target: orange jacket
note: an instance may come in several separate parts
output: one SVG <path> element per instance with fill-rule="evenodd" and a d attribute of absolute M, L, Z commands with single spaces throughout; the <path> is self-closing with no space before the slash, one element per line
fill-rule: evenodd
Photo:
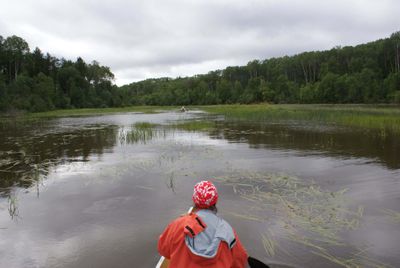
<path fill-rule="evenodd" d="M 199 216 L 202 213 L 190 213 L 190 214 L 180 217 L 169 224 L 160 237 L 158 243 L 158 250 L 161 255 L 170 260 L 169 268 L 198 268 L 202 267 L 217 268 L 240 268 L 247 267 L 247 254 L 236 233 L 233 229 L 232 240 L 229 246 L 227 241 L 218 241 L 217 246 L 217 251 L 215 256 L 205 257 L 193 253 L 192 249 L 189 248 L 187 240 L 189 241 L 204 231 L 207 227 L 205 219 Z M 221 222 L 230 228 L 230 225 L 216 216 L 212 216 L 215 218 L 221 223 Z M 210 229 L 213 228 L 210 222 Z M 214 238 L 214 242 L 219 239 Z M 214 226 L 215 228 L 222 225 Z"/>

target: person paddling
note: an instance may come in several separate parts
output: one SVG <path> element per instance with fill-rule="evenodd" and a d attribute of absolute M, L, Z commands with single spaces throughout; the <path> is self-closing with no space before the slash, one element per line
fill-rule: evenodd
<path fill-rule="evenodd" d="M 209 181 L 201 181 L 194 186 L 194 190 L 192 198 L 194 203 L 194 211 L 186 215 L 181 216 L 170 223 L 159 237 L 158 246 L 158 250 L 161 255 L 170 260 L 168 268 L 184 268 L 182 267 L 195 268 L 205 267 L 214 268 L 240 268 L 247 267 L 247 261 L 248 257 L 247 253 L 234 229 L 224 220 L 217 215 L 217 211 L 216 204 L 218 200 L 218 195 L 217 190 L 213 183 Z"/>

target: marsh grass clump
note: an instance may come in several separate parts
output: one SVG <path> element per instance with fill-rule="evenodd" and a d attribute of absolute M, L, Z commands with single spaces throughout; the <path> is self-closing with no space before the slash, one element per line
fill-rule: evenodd
<path fill-rule="evenodd" d="M 244 199 L 245 208 L 243 213 L 229 213 L 244 220 L 261 222 L 270 225 L 278 226 L 279 233 L 274 233 L 268 228 L 261 236 L 261 242 L 269 256 L 273 257 L 279 250 L 286 254 L 286 250 L 279 245 L 279 241 L 286 241 L 297 244 L 308 251 L 343 267 L 384 267 L 377 261 L 370 259 L 366 252 L 355 249 L 346 243 L 343 234 L 348 231 L 357 229 L 363 216 L 364 207 L 349 209 L 349 201 L 345 194 L 347 190 L 333 191 L 326 191 L 314 183 L 305 183 L 297 177 L 290 176 L 253 173 L 231 175 L 221 178 L 224 184 L 232 186 L 234 192 Z M 331 252 L 336 252 L 335 249 L 348 249 L 348 256 L 336 256 Z"/>
<path fill-rule="evenodd" d="M 388 131 L 400 134 L 400 106 L 358 105 L 302 105 L 298 104 L 288 105 L 281 105 L 259 104 L 257 105 L 232 105 L 204 106 L 203 109 L 209 112 L 224 115 L 227 120 L 231 120 L 263 122 L 271 122 L 292 121 L 290 120 L 342 125 L 340 126 L 356 127 L 379 130 L 386 132 Z"/>
<path fill-rule="evenodd" d="M 159 125 L 148 122 L 138 122 L 133 125 L 133 127 L 134 127 L 138 129 L 153 129 Z"/>
<path fill-rule="evenodd" d="M 395 211 L 390 209 L 385 209 L 381 211 L 385 214 L 385 215 L 387 219 L 388 219 L 392 222 L 399 224 L 400 224 L 400 212 Z"/>
<path fill-rule="evenodd" d="M 154 139 L 162 136 L 166 137 L 166 132 L 155 128 L 158 125 L 147 122 L 138 122 L 134 124 L 128 129 L 121 128 L 118 133 L 118 139 L 120 142 L 120 144 L 133 144 L 140 143 L 145 144 Z"/>
<path fill-rule="evenodd" d="M 211 130 L 215 128 L 215 122 L 206 120 L 190 120 L 186 121 L 179 121 L 174 123 L 170 125 L 172 128 L 181 130 L 190 131 L 206 131 Z"/>

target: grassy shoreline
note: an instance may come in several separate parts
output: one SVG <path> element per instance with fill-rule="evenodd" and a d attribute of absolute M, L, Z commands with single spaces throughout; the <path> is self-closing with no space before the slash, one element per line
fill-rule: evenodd
<path fill-rule="evenodd" d="M 193 106 L 188 108 L 199 109 L 214 114 L 224 115 L 227 120 L 261 122 L 267 122 L 288 121 L 292 120 L 299 121 L 320 123 L 379 130 L 383 132 L 389 131 L 400 134 L 400 106 L 392 105 L 371 105 L 337 104 L 333 105 L 291 104 L 261 104 L 239 105 L 235 104 L 233 105 Z M 11 116 L 0 115 L 0 122 L 15 120 L 32 120 L 44 118 L 51 118 L 77 116 L 84 116 L 105 114 L 134 112 L 149 113 L 156 113 L 162 111 L 179 111 L 179 106 L 131 106 L 133 107 L 109 108 L 96 108 L 76 109 L 60 110 Z"/>
<path fill-rule="evenodd" d="M 178 110 L 180 107 L 170 106 L 133 106 L 129 107 L 105 108 L 92 108 L 72 109 L 68 109 L 48 111 L 44 112 L 32 113 L 25 113 L 19 114 L 12 116 L 4 114 L 0 114 L 0 121 L 8 120 L 13 119 L 34 119 L 43 118 L 62 117 L 83 116 L 96 115 L 118 113 L 136 112 L 145 113 L 156 113 L 161 111 L 174 110 Z"/>
<path fill-rule="evenodd" d="M 400 106 L 386 105 L 304 105 L 294 104 L 290 105 L 286 104 L 282 105 L 256 104 L 258 105 L 230 105 L 204 106 L 200 107 L 207 112 L 224 115 L 226 119 L 231 120 L 262 122 L 270 122 L 294 120 L 308 122 L 315 122 L 329 124 L 334 124 L 344 126 L 355 127 L 400 133 Z"/>

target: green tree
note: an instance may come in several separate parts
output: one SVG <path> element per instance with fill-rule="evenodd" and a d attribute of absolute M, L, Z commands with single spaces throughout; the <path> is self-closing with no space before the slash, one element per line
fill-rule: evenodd
<path fill-rule="evenodd" d="M 39 73 L 48 74 L 47 62 L 43 54 L 40 49 L 37 46 L 34 51 L 30 54 L 28 54 L 27 59 L 27 70 L 30 76 L 32 77 L 38 75 Z"/>
<path fill-rule="evenodd" d="M 221 79 L 221 80 L 217 82 L 216 87 L 218 98 L 221 102 L 222 103 L 229 103 L 230 95 L 230 84 L 227 80 L 223 79 Z"/>
<path fill-rule="evenodd" d="M 0 111 L 4 111 L 8 109 L 8 103 L 6 91 L 6 88 L 4 76 L 1 72 L 0 75 Z"/>
<path fill-rule="evenodd" d="M 346 102 L 351 103 L 362 103 L 363 101 L 363 89 L 358 79 L 359 75 L 347 75 L 345 81 L 347 92 Z"/>
<path fill-rule="evenodd" d="M 49 77 L 42 73 L 40 73 L 35 77 L 34 82 L 35 84 L 32 91 L 32 95 L 36 98 L 32 101 L 31 106 L 32 106 L 31 110 L 35 111 L 35 112 L 51 110 L 55 108 L 54 104 L 55 94 L 55 90 L 53 80 Z"/>
<path fill-rule="evenodd" d="M 398 73 L 390 73 L 385 79 L 383 83 L 383 90 L 386 96 L 386 100 L 389 101 L 395 101 L 395 97 L 398 91 L 400 91 L 400 72 L 396 72 Z"/>
<path fill-rule="evenodd" d="M 32 96 L 32 90 L 34 86 L 34 80 L 30 77 L 24 74 L 20 74 L 8 87 L 8 93 L 7 93 L 10 99 L 10 107 L 21 110 L 30 111 L 31 109 L 31 104 L 30 100 Z"/>
<path fill-rule="evenodd" d="M 110 71 L 109 67 L 102 66 L 101 67 L 97 61 L 93 61 L 92 63 L 87 66 L 87 71 L 86 69 L 87 75 L 87 79 L 90 84 L 95 85 L 105 81 L 109 81 L 110 82 L 114 80 L 114 74 Z M 83 70 L 83 67 L 79 67 L 82 68 Z"/>
<path fill-rule="evenodd" d="M 290 95 L 292 91 L 294 91 L 293 85 L 291 84 L 286 75 L 279 75 L 277 79 L 272 85 L 273 88 L 275 92 L 275 98 L 274 98 L 276 103 L 284 103 L 291 102 L 289 99 L 291 98 Z"/>
<path fill-rule="evenodd" d="M 340 76 L 336 74 L 330 72 L 324 76 L 319 84 L 317 92 L 318 100 L 325 103 L 334 103 L 339 101 L 338 96 L 337 80 L 338 80 Z"/>
<path fill-rule="evenodd" d="M 235 81 L 233 85 L 234 86 L 230 88 L 230 92 L 228 102 L 231 103 L 237 103 L 239 100 L 241 93 L 242 95 L 243 89 L 242 85 L 239 81 Z"/>
<path fill-rule="evenodd" d="M 3 36 L 0 35 L 0 75 L 7 75 L 7 63 L 6 54 L 4 50 L 4 40 Z M 4 77 L 1 78 L 4 79 Z"/>
<path fill-rule="evenodd" d="M 3 48 L 6 54 L 6 58 L 7 58 L 9 64 L 8 68 L 9 80 L 16 79 L 20 71 L 23 60 L 26 54 L 29 53 L 29 46 L 27 42 L 23 39 L 17 36 L 14 35 L 10 37 L 7 37 L 3 44 Z"/>
<path fill-rule="evenodd" d="M 317 100 L 317 93 L 318 83 L 316 84 L 311 84 L 309 83 L 300 88 L 299 99 L 301 103 L 315 103 Z"/>
<path fill-rule="evenodd" d="M 363 98 L 365 103 L 375 103 L 379 101 L 380 100 L 379 93 L 379 86 L 374 73 L 371 69 L 366 68 L 365 67 L 359 75 L 359 80 L 358 82 L 363 89 Z"/>

